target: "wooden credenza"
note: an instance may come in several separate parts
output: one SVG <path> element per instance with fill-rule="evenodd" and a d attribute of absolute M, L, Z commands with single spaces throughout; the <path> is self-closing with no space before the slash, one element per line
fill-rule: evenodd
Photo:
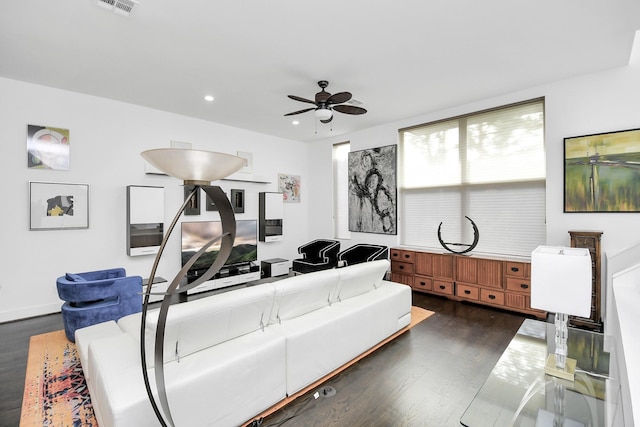
<path fill-rule="evenodd" d="M 401 248 L 392 248 L 390 252 L 391 262 L 391 280 L 409 285 L 416 291 L 444 296 L 452 300 L 467 301 L 532 315 L 542 319 L 546 319 L 546 312 L 530 308 L 530 277 L 531 267 L 529 262 L 441 253 L 428 252 Z"/>
<path fill-rule="evenodd" d="M 601 296 L 601 251 L 600 246 L 602 231 L 569 231 L 571 242 L 571 247 L 581 248 L 585 248 L 589 249 L 592 261 L 592 290 L 591 309 L 590 316 L 586 318 L 574 316 L 569 316 L 569 324 L 572 326 L 585 328 L 600 332 L 603 332 L 603 326 L 601 308 L 602 303 Z"/>

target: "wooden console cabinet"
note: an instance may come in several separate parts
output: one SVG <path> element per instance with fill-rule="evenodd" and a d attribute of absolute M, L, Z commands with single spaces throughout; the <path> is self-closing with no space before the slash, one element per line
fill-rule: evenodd
<path fill-rule="evenodd" d="M 569 231 L 571 242 L 571 247 L 584 248 L 588 248 L 592 259 L 592 296 L 590 317 L 586 318 L 574 316 L 569 316 L 569 324 L 572 326 L 585 328 L 600 332 L 604 331 L 601 313 L 601 255 L 600 244 L 602 232 L 598 231 Z"/>
<path fill-rule="evenodd" d="M 436 253 L 410 250 L 402 248 L 392 248 L 390 252 L 391 262 L 391 280 L 409 285 L 416 291 L 441 295 L 454 300 L 472 302 L 532 315 L 542 319 L 546 319 L 546 312 L 530 308 L 530 262 L 494 259 L 443 253 Z"/>

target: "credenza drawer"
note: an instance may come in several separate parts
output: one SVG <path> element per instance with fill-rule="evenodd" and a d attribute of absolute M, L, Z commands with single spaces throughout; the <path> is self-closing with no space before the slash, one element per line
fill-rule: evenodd
<path fill-rule="evenodd" d="M 501 292 L 488 289 L 480 289 L 480 301 L 492 304 L 504 305 L 504 292 Z"/>
<path fill-rule="evenodd" d="M 433 287 L 433 282 L 432 278 L 416 275 L 414 277 L 413 287 L 415 290 L 422 291 L 432 291 Z"/>
<path fill-rule="evenodd" d="M 526 292 L 529 293 L 530 291 L 530 279 L 523 279 L 513 278 L 507 277 L 506 282 L 506 289 L 510 291 Z"/>
<path fill-rule="evenodd" d="M 391 266 L 391 271 L 396 272 L 404 274 L 413 275 L 414 273 L 414 265 L 411 263 L 392 261 Z"/>
<path fill-rule="evenodd" d="M 433 292 L 438 293 L 445 295 L 454 295 L 454 290 L 453 283 L 451 282 L 439 280 L 433 280 Z"/>
<path fill-rule="evenodd" d="M 456 284 L 456 296 L 461 297 L 466 299 L 477 300 L 479 299 L 479 289 L 478 287 L 460 284 Z"/>
<path fill-rule="evenodd" d="M 506 276 L 516 277 L 520 277 L 525 278 L 525 264 L 521 262 L 505 261 L 505 272 Z"/>
<path fill-rule="evenodd" d="M 396 249 L 392 249 L 390 253 L 390 254 L 391 261 L 398 261 L 402 262 L 413 263 L 414 261 L 414 252 L 412 251 Z"/>

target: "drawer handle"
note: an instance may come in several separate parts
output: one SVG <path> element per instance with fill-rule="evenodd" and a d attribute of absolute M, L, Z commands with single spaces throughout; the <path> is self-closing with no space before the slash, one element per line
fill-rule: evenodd
<path fill-rule="evenodd" d="M 401 269 L 404 269 L 404 266 L 400 265 L 399 268 L 399 269 L 403 270 Z"/>
<path fill-rule="evenodd" d="M 511 267 L 511 271 L 514 272 L 518 272 L 519 270 L 519 268 L 517 267 Z"/>
<path fill-rule="evenodd" d="M 442 290 L 446 289 L 446 286 L 444 285 L 439 285 L 439 288 Z"/>
<path fill-rule="evenodd" d="M 408 258 L 406 259 L 410 258 L 410 255 L 409 254 L 405 254 L 405 258 Z"/>
<path fill-rule="evenodd" d="M 496 299 L 496 296 L 492 294 L 488 295 L 489 299 L 493 299 L 492 300 Z"/>
<path fill-rule="evenodd" d="M 393 258 L 394 257 L 398 257 L 400 255 L 397 253 L 392 253 Z"/>
<path fill-rule="evenodd" d="M 528 289 L 529 287 L 529 285 L 525 283 L 521 283 L 523 284 L 520 284 L 520 287 L 523 289 Z"/>
<path fill-rule="evenodd" d="M 469 290 L 464 290 L 464 293 L 467 295 L 471 294 L 471 291 Z"/>
<path fill-rule="evenodd" d="M 422 281 L 421 283 L 420 281 L 420 285 L 422 286 L 426 286 L 426 283 Z"/>

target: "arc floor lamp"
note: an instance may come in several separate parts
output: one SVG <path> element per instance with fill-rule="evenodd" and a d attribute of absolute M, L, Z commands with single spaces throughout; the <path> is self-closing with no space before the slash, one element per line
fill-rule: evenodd
<path fill-rule="evenodd" d="M 187 185 L 194 186 L 175 216 L 167 230 L 153 264 L 148 281 L 149 285 L 144 295 L 140 334 L 140 348 L 142 371 L 148 397 L 155 413 L 162 426 L 174 426 L 168 402 L 164 374 L 164 335 L 169 307 L 179 301 L 181 295 L 186 295 L 187 291 L 212 278 L 226 262 L 231 252 L 235 238 L 236 228 L 235 217 L 232 206 L 222 189 L 218 186 L 212 186 L 211 182 L 224 178 L 244 167 L 247 159 L 227 154 L 200 150 L 170 148 L 142 151 L 141 156 L 153 166 L 172 177 L 180 179 Z M 154 374 L 159 406 L 153 393 L 147 368 L 145 332 L 149 298 L 153 294 L 151 288 L 162 253 L 171 234 L 184 210 L 197 195 L 201 188 L 210 197 L 218 208 L 222 225 L 222 234 L 212 239 L 190 258 L 173 279 L 165 292 L 161 304 L 155 333 L 154 354 Z M 211 267 L 195 281 L 189 284 L 184 281 L 188 270 L 211 245 L 221 239 L 221 250 Z"/>

